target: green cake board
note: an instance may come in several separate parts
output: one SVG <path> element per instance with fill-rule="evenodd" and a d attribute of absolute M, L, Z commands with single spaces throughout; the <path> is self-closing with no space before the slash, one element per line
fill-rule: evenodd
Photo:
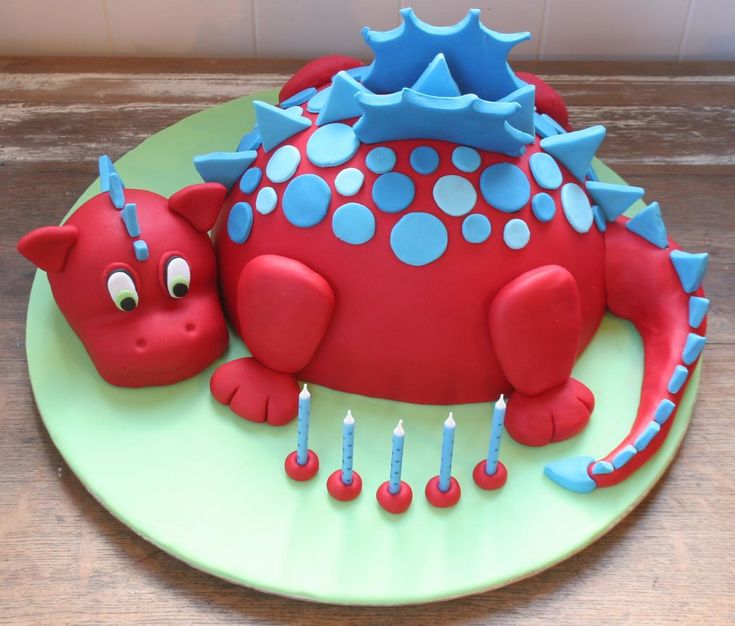
<path fill-rule="evenodd" d="M 483 492 L 471 481 L 472 467 L 486 455 L 492 408 L 490 404 L 431 407 L 375 399 L 312 386 L 312 423 L 309 446 L 321 457 L 320 473 L 311 481 L 297 484 L 286 477 L 283 459 L 296 447 L 296 423 L 278 428 L 243 421 L 211 398 L 207 383 L 217 364 L 248 354 L 241 341 L 233 336 L 225 357 L 193 379 L 172 386 L 132 390 L 105 384 L 54 303 L 45 273 L 38 271 L 33 285 L 27 318 L 27 349 L 31 382 L 41 416 L 57 448 L 82 483 L 105 508 L 142 537 L 193 567 L 239 584 L 286 596 L 339 604 L 393 605 L 436 601 L 496 588 L 543 570 L 573 555 L 607 532 L 640 502 L 670 464 L 688 426 L 700 371 L 694 373 L 667 440 L 653 459 L 622 484 L 585 495 L 565 491 L 542 475 L 549 461 L 577 455 L 603 456 L 626 435 L 635 416 L 642 377 L 643 357 L 640 339 L 632 325 L 608 315 L 573 373 L 593 390 L 598 402 L 588 428 L 571 440 L 541 448 L 525 448 L 505 435 L 500 455 L 510 474 L 505 488 L 495 492 Z M 234 148 L 239 137 L 253 125 L 251 96 L 210 108 L 159 132 L 118 160 L 117 167 L 127 186 L 147 188 L 167 196 L 185 185 L 200 181 L 191 162 L 191 155 Z M 462 485 L 462 499 L 453 509 L 435 509 L 422 494 L 427 480 L 438 472 L 443 422 L 451 408 L 457 423 L 453 473 Z M 400 417 L 404 420 L 406 436 L 403 477 L 414 489 L 414 502 L 406 513 L 396 517 L 381 510 L 374 493 L 389 474 L 392 428 Z M 362 495 L 350 503 L 339 503 L 328 495 L 324 482 L 341 462 L 341 422 L 348 408 L 356 417 L 355 467 L 365 481 Z M 598 160 L 594 166 L 602 181 L 621 180 Z M 97 181 L 80 198 L 75 206 L 99 192 Z M 275 91 L 256 96 L 274 102 Z"/>

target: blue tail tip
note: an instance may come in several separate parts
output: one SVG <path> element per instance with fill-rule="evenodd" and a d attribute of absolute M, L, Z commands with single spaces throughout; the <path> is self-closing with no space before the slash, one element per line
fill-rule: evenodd
<path fill-rule="evenodd" d="M 544 474 L 553 481 L 559 485 L 571 491 L 579 493 L 589 493 L 596 489 L 596 484 L 589 475 L 588 468 L 594 463 L 595 459 L 589 456 L 577 456 L 552 462 L 546 465 L 544 469 Z"/>

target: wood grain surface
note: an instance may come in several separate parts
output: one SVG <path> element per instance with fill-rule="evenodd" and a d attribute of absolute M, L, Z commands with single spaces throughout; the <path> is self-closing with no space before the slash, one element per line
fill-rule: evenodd
<path fill-rule="evenodd" d="M 0 212 L 2 227 L 0 303 L 0 624 L 371 624 L 470 624 L 735 623 L 735 468 L 733 378 L 735 228 L 735 64 L 613 63 L 518 63 L 519 68 L 540 73 L 565 95 L 575 127 L 603 123 L 609 130 L 599 156 L 633 184 L 645 186 L 648 198 L 662 204 L 670 234 L 689 250 L 710 250 L 712 257 L 706 288 L 713 303 L 700 394 L 692 423 L 676 462 L 647 499 L 622 523 L 594 545 L 549 571 L 494 592 L 432 605 L 386 609 L 323 606 L 280 598 L 234 586 L 188 567 L 149 544 L 110 516 L 80 485 L 50 441 L 34 405 L 27 374 L 24 349 L 25 312 L 34 268 L 14 252 L 17 239 L 31 228 L 57 223 L 96 174 L 96 156 L 106 152 L 116 159 L 151 134 L 201 109 L 242 95 L 279 86 L 300 63 L 296 61 L 0 58 Z"/>

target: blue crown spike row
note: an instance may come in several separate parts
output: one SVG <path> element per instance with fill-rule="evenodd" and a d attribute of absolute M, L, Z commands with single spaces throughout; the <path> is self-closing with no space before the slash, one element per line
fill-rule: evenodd
<path fill-rule="evenodd" d="M 461 95 L 460 89 L 452 76 L 443 53 L 439 53 L 429 64 L 417 80 L 411 87 L 412 90 L 429 95 L 448 97 L 455 97 Z"/>
<path fill-rule="evenodd" d="M 295 115 L 293 111 L 285 110 L 261 101 L 253 101 L 257 125 L 264 150 L 269 151 L 294 135 L 310 127 L 312 122 L 301 114 Z"/>
<path fill-rule="evenodd" d="M 550 154 L 563 164 L 578 180 L 583 181 L 595 155 L 605 137 L 606 131 L 604 126 L 598 125 L 586 129 L 547 137 L 541 140 L 540 145 L 543 150 Z"/>
<path fill-rule="evenodd" d="M 332 79 L 332 85 L 328 97 L 317 118 L 316 125 L 321 126 L 328 123 L 340 121 L 361 115 L 362 111 L 356 99 L 356 93 L 370 93 L 365 87 L 346 72 L 341 70 Z"/>
<path fill-rule="evenodd" d="M 499 102 L 516 102 L 522 106 L 516 113 L 512 115 L 508 121 L 514 128 L 535 137 L 536 130 L 535 125 L 535 86 L 531 85 L 526 85 L 500 99 Z"/>
<path fill-rule="evenodd" d="M 193 160 L 196 169 L 203 181 L 220 183 L 229 189 L 235 184 L 246 170 L 255 160 L 257 156 L 257 151 L 244 151 L 242 152 L 217 152 L 195 156 Z"/>
<path fill-rule="evenodd" d="M 681 283 L 682 287 L 686 293 L 693 293 L 700 287 L 708 266 L 709 257 L 709 253 L 689 253 L 679 250 L 675 250 L 671 252 L 670 257 Z"/>
<path fill-rule="evenodd" d="M 702 323 L 707 313 L 710 304 L 710 300 L 704 297 L 692 296 L 689 301 L 689 324 L 691 328 L 698 328 Z"/>
<path fill-rule="evenodd" d="M 590 493 L 596 488 L 596 484 L 589 475 L 588 468 L 596 460 L 592 457 L 586 456 L 579 456 L 558 460 L 547 464 L 544 469 L 544 474 L 553 481 L 563 487 L 569 490 L 580 493 Z"/>
<path fill-rule="evenodd" d="M 470 10 L 463 20 L 453 26 L 439 27 L 428 25 L 417 18 L 412 9 L 408 8 L 400 11 L 403 23 L 391 31 L 379 32 L 363 28 L 363 37 L 376 56 L 362 80 L 363 84 L 374 93 L 384 94 L 393 93 L 414 84 L 429 64 L 439 53 L 443 54 L 461 93 L 472 93 L 485 100 L 495 101 L 526 84 L 515 76 L 507 61 L 508 52 L 516 45 L 530 38 L 530 33 L 503 34 L 490 30 L 481 24 L 479 9 Z"/>
<path fill-rule="evenodd" d="M 660 207 L 657 202 L 653 202 L 637 214 L 626 223 L 626 228 L 630 231 L 643 238 L 662 249 L 667 248 L 669 244 L 668 237 L 665 225 L 661 215 Z"/>
<path fill-rule="evenodd" d="M 140 228 L 137 215 L 136 206 L 134 203 L 126 203 L 121 212 L 121 218 L 126 228 L 128 234 L 131 238 L 140 237 Z"/>
<path fill-rule="evenodd" d="M 592 181 L 587 181 L 585 184 L 588 192 L 604 213 L 607 220 L 611 222 L 621 215 L 634 204 L 633 203 L 643 197 L 644 193 L 644 189 L 637 187 L 621 184 L 617 184 Z"/>

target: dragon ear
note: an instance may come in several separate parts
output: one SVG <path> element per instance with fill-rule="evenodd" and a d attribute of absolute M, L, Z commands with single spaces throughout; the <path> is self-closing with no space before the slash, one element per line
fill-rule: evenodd
<path fill-rule="evenodd" d="M 66 263 L 69 253 L 78 240 L 78 229 L 72 225 L 54 226 L 41 227 L 26 234 L 17 244 L 17 250 L 39 268 L 48 272 L 58 272 L 62 271 Z"/>
<path fill-rule="evenodd" d="M 213 227 L 225 198 L 227 194 L 227 189 L 224 185 L 217 183 L 203 183 L 189 186 L 178 191 L 169 198 L 169 206 L 172 211 L 182 216 L 197 230 L 201 232 L 207 232 Z"/>

